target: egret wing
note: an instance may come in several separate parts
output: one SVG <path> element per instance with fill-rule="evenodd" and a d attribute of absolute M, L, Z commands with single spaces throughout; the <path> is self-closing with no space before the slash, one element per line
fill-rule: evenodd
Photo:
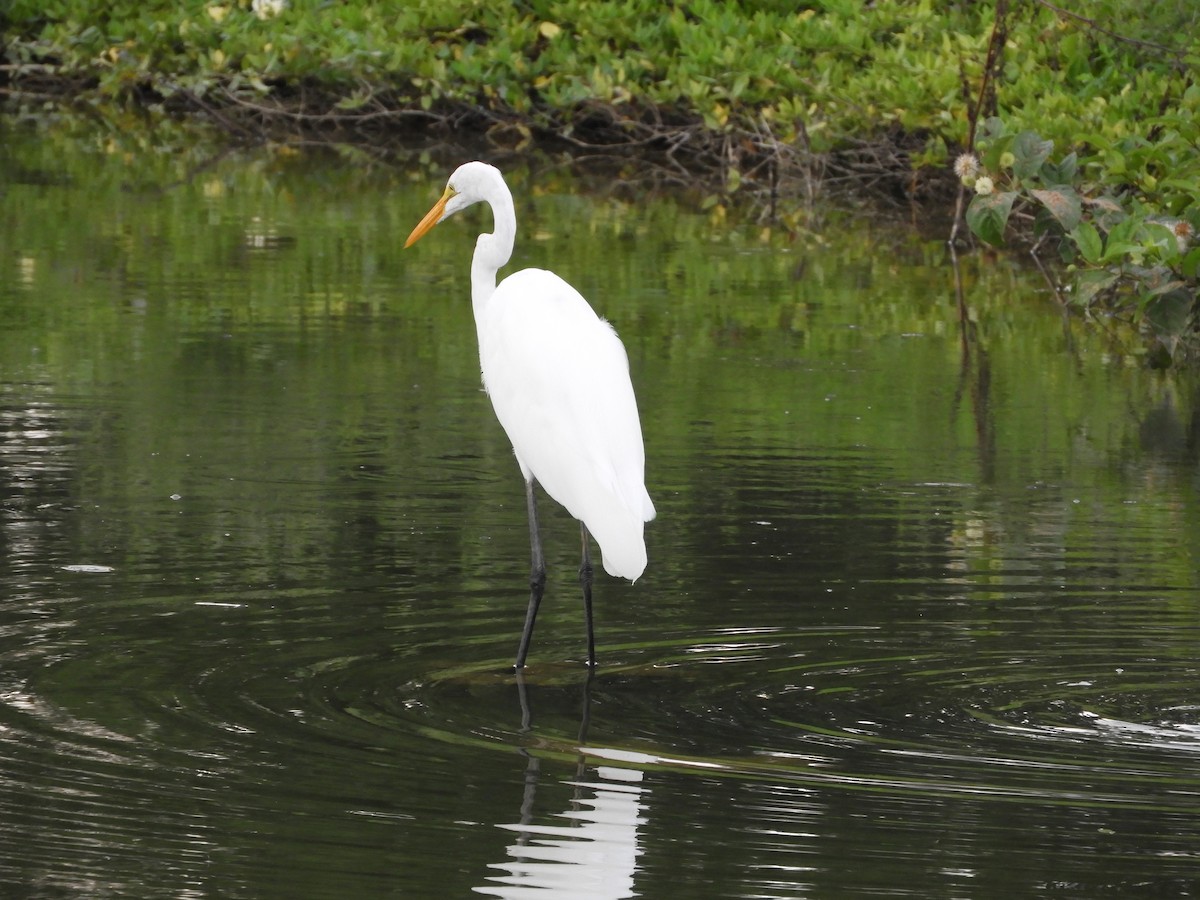
<path fill-rule="evenodd" d="M 646 563 L 642 524 L 655 515 L 644 485 L 644 452 L 639 419 L 624 348 L 611 325 L 599 318 L 579 293 L 555 274 L 533 268 L 512 275 L 498 286 L 478 327 L 484 383 L 500 421 L 510 439 L 525 476 L 536 478 L 550 495 L 587 526 L 600 545 L 606 571 L 632 579 L 641 575 Z"/>

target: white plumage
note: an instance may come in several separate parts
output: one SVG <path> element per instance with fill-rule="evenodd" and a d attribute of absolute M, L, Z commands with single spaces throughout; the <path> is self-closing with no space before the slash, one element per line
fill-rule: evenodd
<path fill-rule="evenodd" d="M 493 210 L 494 232 L 479 235 L 472 263 L 472 295 L 483 381 L 498 418 L 511 441 L 528 489 L 533 561 L 531 602 L 516 668 L 522 667 L 545 577 L 532 490 L 535 481 L 582 523 L 584 557 L 580 573 L 588 619 L 589 663 L 593 662 L 590 610 L 591 567 L 587 552 L 587 532 L 597 539 L 606 572 L 635 581 L 648 564 L 642 527 L 656 514 L 644 484 L 644 452 L 640 423 L 625 350 L 613 327 L 598 317 L 578 291 L 552 272 L 526 268 L 496 285 L 496 273 L 511 258 L 516 226 L 511 194 L 498 169 L 478 161 L 461 166 L 451 175 L 445 193 L 413 231 L 405 245 L 414 243 L 437 223 L 476 202 L 487 202 Z"/>

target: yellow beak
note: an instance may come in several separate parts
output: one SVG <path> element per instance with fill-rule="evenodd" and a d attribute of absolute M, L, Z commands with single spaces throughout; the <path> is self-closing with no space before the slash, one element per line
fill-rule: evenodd
<path fill-rule="evenodd" d="M 436 225 L 442 216 L 447 203 L 455 193 L 451 187 L 447 186 L 442 196 L 416 226 L 412 231 L 405 242 L 404 247 L 408 248 L 422 237 Z"/>

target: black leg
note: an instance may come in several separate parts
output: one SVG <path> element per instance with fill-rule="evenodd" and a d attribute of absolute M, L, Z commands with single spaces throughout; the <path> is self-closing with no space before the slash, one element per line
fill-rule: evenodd
<path fill-rule="evenodd" d="M 530 479 L 526 484 L 527 503 L 531 548 L 530 599 L 525 622 L 514 669 L 518 672 L 524 667 L 539 606 L 543 595 L 545 583 L 545 564 L 540 540 L 534 480 Z"/>
<path fill-rule="evenodd" d="M 590 559 L 589 544 L 589 533 L 584 523 L 580 522 L 582 550 L 582 558 L 579 570 L 579 578 L 583 593 L 584 606 L 587 640 L 587 663 L 590 668 L 595 668 L 595 655 L 592 606 L 592 583 L 593 567 Z"/>
<path fill-rule="evenodd" d="M 518 696 L 521 712 L 521 723 L 520 732 L 527 735 L 531 729 L 532 717 L 525 680 L 522 671 L 516 670 L 514 679 L 518 689 Z"/>

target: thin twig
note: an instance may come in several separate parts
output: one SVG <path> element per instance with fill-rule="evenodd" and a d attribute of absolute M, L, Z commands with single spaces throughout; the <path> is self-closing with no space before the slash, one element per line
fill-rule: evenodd
<path fill-rule="evenodd" d="M 1047 0 L 1035 0 L 1042 6 L 1059 16 L 1077 21 L 1098 32 L 1118 41 L 1146 49 L 1168 54 L 1182 59 L 1185 55 L 1185 51 L 1154 42 L 1129 37 L 1118 33 L 1102 26 L 1095 20 L 1078 13 L 1057 6 Z"/>
<path fill-rule="evenodd" d="M 288 109 L 279 104 L 271 105 L 253 102 L 242 97 L 228 89 L 224 89 L 221 94 L 234 105 L 239 107 L 271 116 L 300 121 L 355 125 L 378 119 L 395 119 L 418 118 L 437 121 L 440 117 L 436 114 L 422 109 L 387 108 L 371 112 L 358 113 L 349 111 L 329 110 L 316 113 Z"/>
<path fill-rule="evenodd" d="M 1008 12 L 1008 0 L 997 0 L 994 16 L 993 25 L 978 95 L 974 106 L 968 110 L 969 128 L 966 148 L 969 153 L 974 151 L 978 122 L 983 110 L 988 88 L 992 81 L 992 75 L 998 63 L 1000 50 L 1004 43 L 1007 29 L 1005 20 Z M 965 186 L 960 182 L 949 241 L 952 248 L 956 243 L 963 218 L 965 198 Z"/>
<path fill-rule="evenodd" d="M 1054 280 L 1044 265 L 1040 257 L 1038 252 L 1044 240 L 1045 234 L 1030 247 L 1029 252 L 1031 257 L 1047 285 L 1054 294 L 1061 306 L 1066 306 L 1067 300 L 1058 284 Z"/>

